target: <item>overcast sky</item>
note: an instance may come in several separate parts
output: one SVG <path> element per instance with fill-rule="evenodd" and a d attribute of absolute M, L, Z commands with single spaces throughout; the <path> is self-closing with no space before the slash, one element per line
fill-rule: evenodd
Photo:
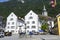
<path fill-rule="evenodd" d="M 10 0 L 8 0 L 0 0 L 0 2 L 6 2 Z"/>

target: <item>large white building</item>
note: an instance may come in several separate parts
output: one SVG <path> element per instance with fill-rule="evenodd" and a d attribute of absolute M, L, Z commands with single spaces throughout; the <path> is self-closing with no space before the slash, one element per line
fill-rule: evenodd
<path fill-rule="evenodd" d="M 38 15 L 34 12 L 31 10 L 25 17 L 25 23 L 26 29 L 26 33 L 29 34 L 29 32 L 38 32 L 38 28 L 39 24 L 38 19 Z"/>
<path fill-rule="evenodd" d="M 5 32 L 12 32 L 12 34 L 17 34 L 19 29 L 19 27 L 17 25 L 17 21 L 18 19 L 16 15 L 12 12 L 7 18 L 6 25 Z"/>
<path fill-rule="evenodd" d="M 12 34 L 18 34 L 20 30 L 20 32 L 25 32 L 25 26 L 24 19 L 20 17 L 18 17 L 12 12 L 7 18 L 5 30 L 5 32 L 12 32 Z"/>

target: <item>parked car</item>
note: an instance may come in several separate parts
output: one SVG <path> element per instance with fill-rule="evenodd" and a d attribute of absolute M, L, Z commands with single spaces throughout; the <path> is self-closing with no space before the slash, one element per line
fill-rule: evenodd
<path fill-rule="evenodd" d="M 40 35 L 44 34 L 44 31 L 43 30 L 39 30 L 39 34 L 42 34 Z"/>
<path fill-rule="evenodd" d="M 29 32 L 29 35 L 38 35 L 38 32 Z"/>
<path fill-rule="evenodd" d="M 5 32 L 5 36 L 11 36 L 12 34 L 12 32 Z"/>
<path fill-rule="evenodd" d="M 40 33 L 36 32 L 33 32 L 33 35 L 38 35 Z"/>
<path fill-rule="evenodd" d="M 4 32 L 2 31 L 0 31 L 0 38 L 4 37 Z"/>

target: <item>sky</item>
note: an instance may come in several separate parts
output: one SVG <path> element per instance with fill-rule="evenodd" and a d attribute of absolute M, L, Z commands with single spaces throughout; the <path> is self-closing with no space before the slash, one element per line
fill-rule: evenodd
<path fill-rule="evenodd" d="M 8 0 L 0 0 L 0 2 L 6 2 L 10 0 Z"/>

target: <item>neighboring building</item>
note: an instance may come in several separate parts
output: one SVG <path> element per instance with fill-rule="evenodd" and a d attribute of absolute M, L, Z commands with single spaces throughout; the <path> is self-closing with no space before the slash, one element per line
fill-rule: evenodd
<path fill-rule="evenodd" d="M 48 16 L 48 14 L 46 10 L 45 6 L 44 6 L 42 14 L 44 16 Z"/>
<path fill-rule="evenodd" d="M 54 26 L 54 20 L 52 18 L 48 18 L 47 24 L 48 22 L 49 31 L 51 31 L 51 30 Z"/>
<path fill-rule="evenodd" d="M 38 22 L 38 28 L 39 26 L 38 30 L 41 30 L 42 22 L 43 21 L 39 19 Z"/>
<path fill-rule="evenodd" d="M 44 16 L 46 18 L 48 25 L 50 31 L 52 30 L 50 29 L 54 27 L 54 22 L 53 18 L 49 17 L 45 7 L 45 5 L 43 9 L 42 16 Z"/>
<path fill-rule="evenodd" d="M 3 18 L 4 17 L 0 16 L 0 28 L 4 27 L 3 26 Z"/>
<path fill-rule="evenodd" d="M 39 26 L 38 19 L 39 19 L 37 14 L 35 13 L 31 10 L 25 17 L 25 23 L 26 29 L 26 33 L 29 34 L 29 32 L 38 32 L 38 24 Z"/>
<path fill-rule="evenodd" d="M 0 16 L 0 30 L 4 30 L 4 21 L 2 16 Z"/>
<path fill-rule="evenodd" d="M 55 17 L 57 17 L 58 27 L 58 32 L 60 36 L 60 14 L 59 14 Z"/>
<path fill-rule="evenodd" d="M 25 23 L 23 18 L 19 17 L 18 20 L 17 24 L 19 28 L 19 32 L 25 32 Z"/>
<path fill-rule="evenodd" d="M 12 32 L 12 34 L 17 34 L 19 29 L 19 27 L 17 25 L 17 21 L 18 19 L 16 15 L 12 12 L 7 18 L 5 30 L 5 32 Z"/>

